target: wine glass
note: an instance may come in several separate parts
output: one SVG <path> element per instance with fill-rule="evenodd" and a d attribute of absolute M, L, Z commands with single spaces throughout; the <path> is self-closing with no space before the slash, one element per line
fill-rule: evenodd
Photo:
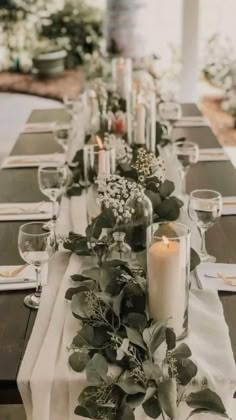
<path fill-rule="evenodd" d="M 190 219 L 196 223 L 201 235 L 202 242 L 201 243 L 201 249 L 199 254 L 202 262 L 215 262 L 216 258 L 208 254 L 206 250 L 205 235 L 206 231 L 219 219 L 222 213 L 222 197 L 220 193 L 213 190 L 209 190 L 203 189 L 201 190 L 195 190 L 191 192 L 189 202 L 189 215 Z"/>
<path fill-rule="evenodd" d="M 56 204 L 57 200 L 63 193 L 66 187 L 67 183 L 67 166 L 61 166 L 60 167 L 54 166 L 40 166 L 38 170 L 38 181 L 39 187 L 42 193 L 48 197 L 52 203 L 52 220 L 44 226 L 49 229 L 55 229 L 55 225 L 57 217 Z"/>
<path fill-rule="evenodd" d="M 19 230 L 18 241 L 18 248 L 21 256 L 24 261 L 29 264 L 35 266 L 36 278 L 36 288 L 35 292 L 25 297 L 24 302 L 27 307 L 35 309 L 38 309 L 40 303 L 40 299 L 42 290 L 41 273 L 41 269 L 42 265 L 46 264 L 53 253 L 53 246 L 51 234 L 50 232 L 45 232 L 43 222 L 33 222 L 22 225 Z"/>
<path fill-rule="evenodd" d="M 187 141 L 177 141 L 177 142 L 173 144 L 173 149 L 177 158 L 178 158 L 180 164 L 179 166 L 179 170 L 182 183 L 182 195 L 185 196 L 186 194 L 186 176 L 190 168 L 190 166 L 197 163 L 199 159 L 199 148 L 197 144 L 193 142 Z"/>
<path fill-rule="evenodd" d="M 65 153 L 66 154 L 68 150 L 70 139 L 71 141 L 71 125 L 69 124 L 64 124 L 56 123 L 54 127 L 54 129 L 53 134 L 56 141 L 62 148 Z"/>
<path fill-rule="evenodd" d="M 170 126 L 170 130 L 169 135 L 171 141 L 172 139 L 172 133 L 174 126 L 175 123 L 180 119 L 182 115 L 182 111 L 181 106 L 178 102 L 174 101 L 167 101 L 159 104 L 159 111 L 160 117 L 163 122 L 168 122 Z"/>
<path fill-rule="evenodd" d="M 80 111 L 82 107 L 82 100 L 80 96 L 71 96 L 67 95 L 63 97 L 63 102 L 68 112 L 71 116 L 72 117 L 80 112 Z"/>

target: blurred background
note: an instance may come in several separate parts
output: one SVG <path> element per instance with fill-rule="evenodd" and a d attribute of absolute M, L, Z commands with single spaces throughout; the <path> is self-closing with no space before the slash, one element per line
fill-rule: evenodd
<path fill-rule="evenodd" d="M 210 122 L 213 129 L 223 143 L 230 147 L 236 145 L 235 127 L 236 109 L 236 33 L 235 26 L 236 4 L 235 0 L 132 0 L 128 2 L 122 0 L 0 0 L 0 92 L 4 92 L 0 98 L 0 123 L 8 128 L 1 141 L 0 153 L 7 153 L 13 139 L 32 107 L 43 107 L 52 105 L 52 100 L 61 101 L 64 93 L 80 87 L 83 78 L 89 79 L 99 72 L 101 76 L 106 70 L 106 43 L 107 31 L 112 28 L 111 21 L 119 14 L 119 24 L 128 38 L 134 28 L 125 27 L 125 22 L 131 22 L 138 31 L 139 42 L 133 43 L 129 51 L 136 57 L 155 56 L 155 74 L 160 82 L 160 89 L 173 90 L 181 102 L 197 102 Z M 9 127 L 7 114 L 15 110 L 15 127 Z M 19 107 L 23 93 L 28 95 L 24 99 L 24 107 Z M 14 92 L 15 96 L 8 96 L 7 92 Z M 35 95 L 47 99 L 36 99 Z M 55 104 L 60 107 L 60 101 Z"/>

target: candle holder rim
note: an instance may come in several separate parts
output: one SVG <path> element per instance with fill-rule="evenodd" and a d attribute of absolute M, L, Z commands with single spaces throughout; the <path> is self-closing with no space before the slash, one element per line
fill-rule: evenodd
<path fill-rule="evenodd" d="M 152 230 L 154 226 L 167 225 L 174 225 L 184 229 L 184 232 L 182 234 L 178 234 L 178 236 L 168 236 L 168 239 L 173 240 L 177 240 L 184 237 L 189 236 L 190 236 L 191 232 L 191 231 L 190 227 L 186 224 L 178 222 L 156 222 L 150 226 L 151 232 L 151 237 L 153 238 L 162 240 L 164 235 L 156 235 L 152 233 Z"/>

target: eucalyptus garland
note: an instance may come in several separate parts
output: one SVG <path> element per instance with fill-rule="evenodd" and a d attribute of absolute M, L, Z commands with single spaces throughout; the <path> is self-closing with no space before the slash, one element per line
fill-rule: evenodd
<path fill-rule="evenodd" d="M 173 330 L 169 328 L 162 322 L 155 322 L 149 318 L 146 308 L 146 280 L 143 273 L 131 267 L 122 260 L 104 261 L 100 267 L 95 266 L 71 277 L 76 286 L 67 290 L 66 299 L 71 300 L 71 308 L 73 316 L 77 318 L 79 329 L 70 346 L 69 364 L 74 371 L 81 372 L 85 370 L 88 384 L 78 397 L 79 404 L 75 409 L 75 413 L 80 416 L 98 420 L 135 420 L 135 408 L 141 406 L 149 418 L 177 419 L 179 403 L 186 403 L 192 410 L 187 419 L 199 413 L 211 413 L 228 418 L 225 408 L 220 398 L 216 393 L 209 389 L 206 378 L 196 379 L 197 373 L 197 367 L 191 359 L 191 350 L 184 342 L 176 346 L 176 338 Z M 198 391 L 190 392 L 194 384 L 199 384 Z"/>
<path fill-rule="evenodd" d="M 127 160 L 121 158 L 117 163 L 117 175 L 107 181 L 100 201 L 103 205 L 100 213 L 87 228 L 85 236 L 71 232 L 64 243 L 64 247 L 80 256 L 98 256 L 98 264 L 71 277 L 75 285 L 66 292 L 66 299 L 71 301 L 71 308 L 73 316 L 78 319 L 78 331 L 69 348 L 69 363 L 72 369 L 79 373 L 85 371 L 88 384 L 78 397 L 78 405 L 75 409 L 75 414 L 87 418 L 98 420 L 134 420 L 136 414 L 142 410 L 149 418 L 167 420 L 177 420 L 179 404 L 187 404 L 190 412 L 186 420 L 200 413 L 210 413 L 229 419 L 222 401 L 218 395 L 208 387 L 208 379 L 197 377 L 198 369 L 191 357 L 191 349 L 184 343 L 177 345 L 174 331 L 164 322 L 156 322 L 150 318 L 146 304 L 146 243 L 140 243 L 140 235 L 130 234 L 134 226 L 124 218 L 129 216 L 125 207 L 127 188 L 133 188 L 138 191 L 142 190 L 152 202 L 154 221 L 173 221 L 178 219 L 183 203 L 172 194 L 175 188 L 173 183 L 165 179 L 162 161 L 144 149 L 134 146 L 130 158 L 129 153 L 125 153 Z M 126 234 L 126 239 L 137 258 L 134 264 L 119 260 L 106 261 L 113 231 L 116 231 L 118 222 L 120 230 L 123 221 L 122 229 Z M 79 150 L 74 159 L 73 184 L 68 192 L 69 195 L 81 194 L 83 175 L 83 151 Z M 191 249 L 191 271 L 201 262 L 196 252 Z M 158 124 L 160 144 L 164 146 L 167 142 L 164 137 L 164 128 Z M 114 102 L 105 98 L 105 93 L 100 95 L 106 104 Z M 113 194 L 113 182 L 120 186 Z M 91 183 L 96 178 L 96 174 L 92 174 Z M 116 199 L 121 202 L 117 210 Z M 101 111 L 104 104 L 100 102 Z M 135 226 L 136 232 L 140 226 Z M 136 261 L 142 261 L 142 266 Z M 110 134 L 106 131 L 103 136 Z"/>

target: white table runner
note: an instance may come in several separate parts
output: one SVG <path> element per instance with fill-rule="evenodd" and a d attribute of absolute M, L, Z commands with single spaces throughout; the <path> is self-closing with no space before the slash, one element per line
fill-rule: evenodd
<path fill-rule="evenodd" d="M 74 410 L 77 404 L 78 395 L 86 383 L 85 375 L 74 372 L 68 365 L 68 359 L 69 353 L 67 349 L 79 327 L 79 322 L 72 316 L 69 302 L 65 301 L 64 296 L 67 289 L 72 283 L 69 275 L 80 272 L 84 268 L 93 263 L 92 258 L 71 255 L 68 262 L 68 253 L 58 253 L 52 263 L 49 271 L 48 286 L 43 291 L 41 304 L 34 328 L 21 367 L 18 378 L 18 383 L 27 414 L 27 420 L 81 420 L 85 419 L 74 415 Z M 209 383 L 223 399 L 226 406 L 229 410 L 236 384 L 235 364 L 232 352 L 227 326 L 224 319 L 222 306 L 216 292 L 193 290 L 190 299 L 190 333 L 187 340 L 199 369 L 208 377 Z M 67 199 L 63 199 L 59 220 L 59 232 L 64 233 L 72 228 L 79 233 L 83 233 L 86 226 L 85 197 L 72 197 L 70 205 Z M 213 420 L 215 416 L 207 415 L 197 415 L 195 420 Z M 135 416 L 139 420 L 148 419 L 141 411 Z M 181 420 L 187 417 L 186 409 L 182 407 Z"/>

